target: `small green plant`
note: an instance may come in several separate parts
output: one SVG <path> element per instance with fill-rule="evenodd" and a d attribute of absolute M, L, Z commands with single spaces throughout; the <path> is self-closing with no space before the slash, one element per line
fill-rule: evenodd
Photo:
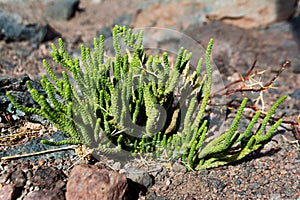
<path fill-rule="evenodd" d="M 243 100 L 229 131 L 212 140 L 204 146 L 208 129 L 208 121 L 204 119 L 211 92 L 212 82 L 212 73 L 210 57 L 213 44 L 213 39 L 208 44 L 205 58 L 200 58 L 196 70 L 192 71 L 189 64 L 192 54 L 183 48 L 179 50 L 175 64 L 170 64 L 167 52 L 160 55 L 148 55 L 142 44 L 143 32 L 135 33 L 129 28 L 116 26 L 113 30 L 113 44 L 115 57 L 104 57 L 104 38 L 101 34 L 98 40 L 94 38 L 94 52 L 82 45 L 81 50 L 81 61 L 77 58 L 71 58 L 65 49 L 63 41 L 59 39 L 59 49 L 53 44 L 51 54 L 54 61 L 65 67 L 71 75 L 67 75 L 67 72 L 62 72 L 62 79 L 58 78 L 54 73 L 46 60 L 43 61 L 50 78 L 43 76 L 40 82 L 47 94 L 47 98 L 34 89 L 28 80 L 27 85 L 34 100 L 39 104 L 41 108 L 31 108 L 25 107 L 17 102 L 9 91 L 7 95 L 16 108 L 27 113 L 42 115 L 71 139 L 57 142 L 42 140 L 42 143 L 51 145 L 74 144 L 84 145 L 93 150 L 105 154 L 119 154 L 123 151 L 131 152 L 132 156 L 144 153 L 158 158 L 169 159 L 180 159 L 191 169 L 205 169 L 227 164 L 241 159 L 258 149 L 268 142 L 277 128 L 282 123 L 281 119 L 272 125 L 270 129 L 266 130 L 267 124 L 277 108 L 284 100 L 286 96 L 279 98 L 261 122 L 259 122 L 260 111 L 256 112 L 244 133 L 237 132 L 240 120 L 247 103 L 247 97 Z M 206 73 L 204 77 L 200 75 L 203 59 L 206 65 Z M 122 53 L 121 40 L 127 47 L 127 53 Z M 253 128 L 259 124 L 259 129 Z"/>

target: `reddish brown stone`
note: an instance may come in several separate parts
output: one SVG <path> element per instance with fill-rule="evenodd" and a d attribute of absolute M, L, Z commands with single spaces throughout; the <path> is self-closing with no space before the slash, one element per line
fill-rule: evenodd
<path fill-rule="evenodd" d="M 1 188 L 0 189 L 0 200 L 10 200 L 15 199 L 19 196 L 20 192 L 21 191 L 12 184 L 7 184 L 9 185 L 6 185 Z"/>
<path fill-rule="evenodd" d="M 127 191 L 128 185 L 126 176 L 113 171 L 109 171 L 105 169 L 100 169 L 96 166 L 92 165 L 80 164 L 82 165 L 75 166 L 71 172 L 67 185 L 66 199 L 69 200 L 78 199 L 76 200 L 85 199 L 95 199 L 108 200 L 129 199 Z"/>
<path fill-rule="evenodd" d="M 29 192 L 27 196 L 26 195 L 25 200 L 57 200 L 65 200 L 65 196 L 62 190 L 43 190 L 39 191 L 35 191 Z"/>

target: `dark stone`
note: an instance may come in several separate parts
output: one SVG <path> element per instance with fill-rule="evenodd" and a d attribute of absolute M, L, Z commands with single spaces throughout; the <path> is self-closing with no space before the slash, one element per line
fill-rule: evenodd
<path fill-rule="evenodd" d="M 102 35 L 103 35 L 105 39 L 112 37 L 112 29 L 111 28 L 107 26 L 103 26 L 103 28 L 102 26 L 98 32 L 97 31 L 97 36 Z"/>
<path fill-rule="evenodd" d="M 39 22 L 30 23 L 24 22 L 21 16 L 15 13 L 8 13 L 0 9 L 0 39 L 8 42 L 17 41 L 29 40 L 30 41 L 39 43 L 46 40 L 47 39 L 52 39 L 58 35 L 59 34 L 52 29 L 48 24 Z"/>
<path fill-rule="evenodd" d="M 295 89 L 295 90 L 290 96 L 295 99 L 300 99 L 300 88 L 299 88 Z"/>
<path fill-rule="evenodd" d="M 0 102 L 1 106 L 0 111 L 0 117 L 3 112 L 6 113 L 7 111 L 8 106 L 10 102 L 6 95 L 6 92 L 11 91 L 12 91 L 12 95 L 15 97 L 18 102 L 26 106 L 32 107 L 32 106 L 36 107 L 37 106 L 33 99 L 32 98 L 30 93 L 27 88 L 26 81 L 30 80 L 29 76 L 28 75 L 24 75 L 19 79 L 2 77 L 1 79 L 0 77 Z M 40 84 L 41 83 L 35 82 L 37 81 L 32 81 L 32 86 L 36 89 L 42 94 L 43 94 L 44 96 L 45 92 Z"/>
<path fill-rule="evenodd" d="M 152 179 L 146 171 L 141 169 L 135 168 L 128 168 L 125 173 L 127 177 L 128 178 L 137 183 L 138 183 L 148 189 L 150 189 L 153 184 L 153 180 Z"/>
<path fill-rule="evenodd" d="M 210 179 L 209 179 L 207 183 L 208 183 L 208 186 L 212 189 L 210 190 L 215 190 L 217 194 L 222 192 L 227 185 L 219 179 L 216 179 L 212 178 Z"/>
<path fill-rule="evenodd" d="M 15 187 L 24 187 L 26 183 L 26 176 L 24 172 L 21 172 L 23 171 L 19 169 L 16 171 L 12 172 L 11 177 L 11 178 L 14 183 Z"/>
<path fill-rule="evenodd" d="M 62 183 L 66 177 L 64 173 L 60 170 L 57 169 L 53 167 L 45 167 L 41 166 L 35 173 L 33 179 L 33 184 L 34 186 L 38 186 L 45 189 L 50 190 L 54 189 L 55 188 L 60 190 L 63 184 Z"/>
<path fill-rule="evenodd" d="M 0 157 L 15 155 L 22 153 L 30 153 L 48 150 L 58 148 L 55 146 L 51 146 L 40 143 L 40 140 L 45 139 L 43 140 L 48 140 L 52 139 L 55 141 L 67 140 L 68 139 L 63 133 L 59 132 L 55 133 L 50 136 L 46 136 L 41 138 L 36 138 L 30 139 L 30 141 L 22 145 L 19 145 L 11 149 L 9 149 L 5 151 L 0 151 Z M 56 160 L 61 159 L 70 159 L 75 155 L 74 151 L 70 150 L 68 151 L 59 151 L 42 155 L 31 156 L 18 159 L 19 160 L 24 160 L 34 162 L 38 160 L 42 160 L 49 159 L 51 158 Z"/>
<path fill-rule="evenodd" d="M 75 14 L 76 11 L 78 10 L 79 0 L 62 0 L 54 2 L 54 4 L 47 8 L 46 11 L 45 10 L 47 16 L 52 20 L 60 20 L 62 21 L 71 19 Z"/>
<path fill-rule="evenodd" d="M 196 200 L 196 198 L 190 195 L 189 195 L 184 199 L 187 200 Z"/>
<path fill-rule="evenodd" d="M 63 36 L 52 27 L 49 25 L 47 25 L 47 31 L 42 41 L 43 42 L 52 40 L 59 37 L 61 37 Z"/>

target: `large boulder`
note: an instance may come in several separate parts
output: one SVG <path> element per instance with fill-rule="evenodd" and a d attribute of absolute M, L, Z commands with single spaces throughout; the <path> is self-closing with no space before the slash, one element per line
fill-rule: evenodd
<path fill-rule="evenodd" d="M 138 11 L 135 17 L 135 27 L 145 27 L 154 26 L 168 28 L 184 29 L 189 26 L 194 25 L 196 26 L 212 20 L 219 20 L 243 28 L 264 27 L 276 22 L 288 19 L 296 12 L 297 4 L 297 0 L 251 0 L 253 1 L 245 0 L 232 0 L 228 1 L 220 0 L 183 1 L 172 1 L 154 0 L 141 3 L 139 6 Z"/>
<path fill-rule="evenodd" d="M 207 14 L 207 18 L 211 20 L 221 20 L 227 23 L 243 28 L 264 27 L 275 22 L 282 21 L 288 19 L 295 13 L 296 9 L 296 5 L 298 0 L 288 0 L 290 1 L 282 0 L 251 0 L 253 1 L 245 0 L 233 0 L 229 1 L 217 0 L 206 0 L 204 1 L 211 10 L 212 11 Z"/>

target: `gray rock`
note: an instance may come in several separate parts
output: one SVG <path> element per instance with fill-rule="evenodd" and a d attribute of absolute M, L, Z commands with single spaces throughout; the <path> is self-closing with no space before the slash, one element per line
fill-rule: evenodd
<path fill-rule="evenodd" d="M 42 25 L 38 23 L 29 25 L 30 24 L 23 24 L 19 22 L 21 17 L 17 14 L 12 14 L 4 12 L 6 11 L 0 10 L 0 11 L 0 39 L 7 41 L 16 41 L 27 40 L 42 41 L 44 38 L 47 32 L 47 25 Z"/>
<path fill-rule="evenodd" d="M 117 171 L 119 171 L 121 168 L 121 162 L 115 162 L 112 164 L 112 168 Z"/>
<path fill-rule="evenodd" d="M 76 11 L 78 10 L 79 0 L 61 0 L 53 3 L 53 5 L 49 6 L 46 10 L 45 12 L 48 17 L 52 20 L 56 20 L 63 21 L 71 19 L 75 14 Z"/>
<path fill-rule="evenodd" d="M 300 15 L 299 13 L 299 16 L 295 17 L 290 20 L 289 21 L 290 24 L 292 28 L 292 33 L 293 31 L 294 38 L 297 43 L 299 51 L 300 51 Z M 292 63 L 293 68 L 293 72 L 296 73 L 300 73 L 300 62 L 296 63 L 297 64 Z M 299 6 L 298 7 L 300 13 L 300 1 L 299 2 Z"/>
<path fill-rule="evenodd" d="M 153 180 L 152 179 L 147 172 L 142 169 L 135 168 L 131 167 L 133 168 L 127 168 L 125 172 L 126 176 L 134 182 L 135 182 L 141 185 L 147 187 L 145 188 L 150 189 L 153 184 Z"/>
<path fill-rule="evenodd" d="M 299 88 L 295 89 L 295 90 L 290 96 L 295 99 L 300 99 L 300 88 Z"/>
<path fill-rule="evenodd" d="M 59 141 L 68 139 L 63 133 L 59 132 L 47 137 L 37 138 L 32 139 L 24 145 L 20 145 L 10 149 L 6 149 L 5 151 L 0 151 L 0 157 L 4 157 L 7 156 L 24 154 L 42 151 L 51 149 L 55 149 L 58 147 L 54 146 L 51 146 L 39 143 L 41 139 L 51 140 L 50 139 L 50 138 L 54 140 L 55 141 Z M 19 158 L 19 160 L 25 160 L 33 162 L 37 160 L 43 160 L 52 158 L 55 159 L 71 158 L 74 154 L 74 150 L 69 150 L 67 151 L 60 151 L 46 154 L 42 155 L 31 156 L 29 157 Z M 67 145 L 63 145 L 62 147 L 66 146 Z"/>
<path fill-rule="evenodd" d="M 177 173 L 185 173 L 187 170 L 187 168 L 181 164 L 177 162 L 175 162 L 172 166 L 172 170 Z"/>
<path fill-rule="evenodd" d="M 270 199 L 273 200 L 281 200 L 282 199 L 280 193 L 276 192 L 272 192 L 270 195 Z"/>
<path fill-rule="evenodd" d="M 33 99 L 32 98 L 30 93 L 27 88 L 26 83 L 26 81 L 30 80 L 29 76 L 25 74 L 25 75 L 18 79 L 12 78 L 1 77 L 0 80 L 0 102 L 1 106 L 0 111 L 0 117 L 7 113 L 10 102 L 6 95 L 6 92 L 11 91 L 12 91 L 12 95 L 15 97 L 18 102 L 26 106 L 32 107 L 32 106 L 36 107 L 37 106 Z M 33 87 L 37 89 L 41 94 L 45 94 L 45 92 L 41 86 L 38 82 L 32 81 Z"/>
<path fill-rule="evenodd" d="M 101 27 L 99 31 L 97 33 L 97 38 L 99 35 L 103 35 L 105 39 L 112 37 L 112 29 L 111 28 L 107 26 L 102 26 L 104 27 Z"/>
<path fill-rule="evenodd" d="M 123 14 L 115 19 L 113 23 L 114 24 L 121 26 L 132 27 L 133 25 L 133 14 L 129 14 L 125 13 L 127 14 Z"/>
<path fill-rule="evenodd" d="M 94 165 L 90 165 L 82 164 L 74 167 L 71 172 L 69 178 L 67 185 L 67 189 L 66 198 L 67 200 L 80 199 L 84 199 L 88 198 L 93 199 L 113 200 L 122 199 L 130 199 L 127 192 L 128 186 L 127 180 L 125 175 L 113 171 L 109 171 L 105 169 L 100 169 Z"/>
<path fill-rule="evenodd" d="M 13 13 L 8 13 L 5 11 L 0 9 L 0 39 L 3 40 L 10 42 L 11 41 L 17 41 L 28 40 L 30 41 L 39 43 L 46 40 L 52 39 L 57 36 L 60 35 L 44 21 L 43 20 L 31 22 L 24 20 L 23 19 L 19 14 Z"/>

